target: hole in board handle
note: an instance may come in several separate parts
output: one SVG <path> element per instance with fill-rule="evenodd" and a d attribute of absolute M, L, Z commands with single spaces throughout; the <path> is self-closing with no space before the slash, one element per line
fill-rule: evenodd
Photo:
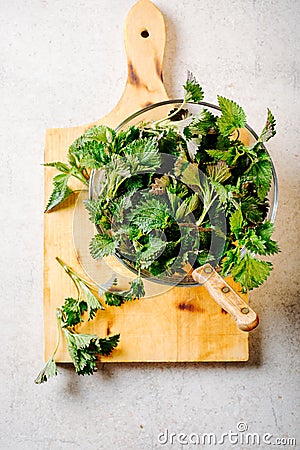
<path fill-rule="evenodd" d="M 147 38 L 150 36 L 148 29 L 147 31 L 147 29 L 143 29 L 145 30 L 142 30 L 140 34 L 142 36 L 140 37 Z"/>

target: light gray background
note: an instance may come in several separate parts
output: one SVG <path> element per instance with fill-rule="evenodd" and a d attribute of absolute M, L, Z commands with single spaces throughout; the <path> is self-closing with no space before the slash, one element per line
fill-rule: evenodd
<path fill-rule="evenodd" d="M 280 205 L 275 230 L 283 253 L 273 258 L 275 269 L 266 284 L 251 295 L 251 303 L 260 315 L 261 325 L 251 336 L 251 357 L 249 363 L 219 364 L 114 364 L 102 366 L 93 377 L 79 378 L 71 368 L 63 366 L 59 377 L 41 386 L 34 385 L 33 380 L 42 365 L 43 339 L 42 303 L 43 241 L 43 149 L 44 129 L 51 127 L 66 127 L 96 120 L 114 107 L 122 92 L 126 77 L 126 66 L 122 33 L 126 14 L 134 0 L 18 0 L 0 0 L 1 71 L 0 75 L 1 97 L 1 242 L 0 292 L 1 304 L 1 379 L 0 449 L 6 450 L 65 449 L 145 450 L 160 448 L 182 448 L 179 444 L 171 446 L 158 446 L 157 435 L 166 428 L 171 432 L 221 433 L 236 429 L 238 421 L 247 422 L 249 432 L 270 433 L 278 437 L 296 437 L 300 447 L 299 424 L 299 326 L 299 255 L 299 50 L 300 9 L 298 0 L 172 0 L 155 0 L 166 19 L 168 33 L 164 69 L 165 83 L 170 97 L 179 97 L 188 68 L 201 80 L 208 101 L 216 102 L 217 93 L 233 98 L 245 107 L 250 125 L 259 130 L 264 125 L 266 106 L 271 108 L 278 121 L 278 135 L 268 146 L 278 171 L 280 186 Z M 230 449 L 234 446 L 227 444 L 219 448 Z M 250 448 L 239 444 L 238 449 Z"/>

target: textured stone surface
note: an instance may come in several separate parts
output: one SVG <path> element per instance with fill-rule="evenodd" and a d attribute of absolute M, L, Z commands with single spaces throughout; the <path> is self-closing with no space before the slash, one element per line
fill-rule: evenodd
<path fill-rule="evenodd" d="M 147 450 L 159 448 L 196 448 L 185 444 L 159 445 L 156 436 L 166 428 L 175 433 L 234 432 L 239 421 L 247 423 L 249 432 L 270 433 L 277 437 L 296 437 L 300 446 L 299 425 L 299 247 L 299 32 L 300 10 L 298 0 L 214 0 L 210 2 L 199 0 L 157 0 L 156 4 L 165 15 L 168 33 L 164 70 L 165 83 L 170 96 L 178 97 L 188 68 L 201 80 L 208 101 L 215 102 L 217 93 L 231 97 L 244 106 L 250 125 L 259 130 L 264 123 L 266 105 L 271 108 L 278 121 L 278 136 L 268 145 L 279 175 L 280 197 L 276 234 L 283 253 L 273 258 L 275 269 L 265 285 L 251 295 L 251 303 L 261 317 L 261 325 L 250 337 L 251 358 L 247 364 L 116 364 L 101 366 L 93 377 L 79 378 L 70 367 L 62 366 L 60 377 L 42 386 L 33 385 L 33 379 L 42 364 L 42 248 L 43 172 L 40 165 L 43 161 L 43 137 L 45 128 L 87 123 L 100 117 L 114 107 L 122 92 L 126 76 L 126 67 L 122 39 L 123 24 L 127 12 L 134 2 L 130 0 L 88 0 L 75 2 L 59 0 L 2 0 L 0 5 L 1 23 L 0 31 L 1 143 L 1 219 L 2 239 L 0 268 L 1 328 L 1 383 L 0 450 L 92 449 L 119 450 Z M 230 449 L 235 447 L 227 442 L 214 448 Z M 241 443 L 234 448 L 249 448 Z M 262 444 L 251 448 L 267 448 Z M 289 444 L 284 448 L 297 448 Z"/>

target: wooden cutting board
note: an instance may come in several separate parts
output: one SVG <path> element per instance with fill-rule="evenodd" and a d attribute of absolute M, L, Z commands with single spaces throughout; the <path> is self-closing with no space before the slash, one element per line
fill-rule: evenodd
<path fill-rule="evenodd" d="M 102 362 L 156 361 L 246 361 L 248 357 L 248 334 L 238 330 L 233 319 L 218 306 L 203 287 L 174 287 L 166 293 L 154 297 L 126 303 L 120 307 L 106 307 L 105 311 L 99 311 L 96 319 L 81 326 L 81 332 L 98 334 L 101 338 L 117 333 L 121 334 L 120 346 L 108 357 L 102 357 Z M 115 127 L 127 116 L 149 104 L 168 99 L 162 80 L 162 66 L 165 43 L 165 25 L 162 13 L 148 0 L 139 0 L 128 13 L 125 26 L 125 43 L 128 65 L 128 77 L 124 92 L 119 102 L 111 112 L 101 119 L 91 124 L 70 128 L 50 129 L 46 130 L 45 143 L 45 161 L 65 161 L 69 145 L 92 125 L 101 124 Z M 57 255 L 78 273 L 86 276 L 75 251 L 72 234 L 73 214 L 77 197 L 75 193 L 62 207 L 44 216 L 44 356 L 46 361 L 54 350 L 56 339 L 56 322 L 55 309 L 63 303 L 65 297 L 76 296 L 76 291 L 72 282 L 55 259 Z M 51 168 L 45 168 L 45 205 L 52 190 L 52 179 L 56 171 Z M 55 358 L 59 362 L 70 362 L 64 338 Z M 239 290 L 239 287 L 228 277 L 227 282 Z"/>

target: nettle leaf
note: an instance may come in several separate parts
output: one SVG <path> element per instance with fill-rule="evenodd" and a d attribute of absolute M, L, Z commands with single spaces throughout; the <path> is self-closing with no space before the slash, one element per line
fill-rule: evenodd
<path fill-rule="evenodd" d="M 180 177 L 180 181 L 185 184 L 188 185 L 196 186 L 200 186 L 200 179 L 199 168 L 198 164 L 194 163 L 191 163 L 183 161 L 184 160 L 179 161 L 177 160 L 175 164 L 175 175 Z"/>
<path fill-rule="evenodd" d="M 241 251 L 240 247 L 237 246 L 228 250 L 227 251 L 225 255 L 222 259 L 221 266 L 222 270 L 222 274 L 223 276 L 227 276 L 230 272 L 233 266 L 239 264 L 240 260 L 240 255 Z"/>
<path fill-rule="evenodd" d="M 138 254 L 138 258 L 140 262 L 142 268 L 148 268 L 155 259 L 163 252 L 166 246 L 166 242 L 161 239 L 158 237 L 150 235 L 148 244 L 145 245 L 143 250 Z"/>
<path fill-rule="evenodd" d="M 161 200 L 156 197 L 154 198 L 152 197 L 147 199 L 141 200 L 137 205 L 135 209 L 131 210 L 127 217 L 129 221 L 137 227 L 141 229 L 144 233 L 148 233 L 156 229 L 164 230 L 165 228 L 169 226 L 172 221 L 172 217 L 171 212 L 169 206 L 165 202 Z"/>
<path fill-rule="evenodd" d="M 120 306 L 128 301 L 133 301 L 144 297 L 145 293 L 143 281 L 139 275 L 137 278 L 133 280 L 130 284 L 130 288 L 128 290 L 119 292 L 106 292 L 104 295 L 106 304 L 110 306 Z"/>
<path fill-rule="evenodd" d="M 41 384 L 45 382 L 50 378 L 56 376 L 58 372 L 57 371 L 56 362 L 55 364 L 54 358 L 52 355 L 49 360 L 48 360 L 43 368 L 39 373 L 35 380 L 36 385 L 37 384 Z"/>
<path fill-rule="evenodd" d="M 233 101 L 221 96 L 218 96 L 218 102 L 222 112 L 222 116 L 217 119 L 217 123 L 220 131 L 223 135 L 227 136 L 231 134 L 236 130 L 245 126 L 246 122 L 246 116 L 242 108 L 238 104 Z"/>
<path fill-rule="evenodd" d="M 63 313 L 63 317 L 64 327 L 72 327 L 82 322 L 83 322 L 82 316 L 85 311 L 87 311 L 87 307 L 86 303 L 82 300 L 76 299 L 69 297 L 64 300 L 64 304 L 62 305 L 61 309 Z"/>
<path fill-rule="evenodd" d="M 274 230 L 274 224 L 269 221 L 265 221 L 264 223 L 260 225 L 255 229 L 255 233 L 260 237 L 263 242 L 264 246 L 264 251 L 261 255 L 272 255 L 278 253 L 280 250 L 278 245 L 277 242 L 271 239 L 272 234 Z"/>
<path fill-rule="evenodd" d="M 201 87 L 192 73 L 188 71 L 188 76 L 186 82 L 183 86 L 185 94 L 185 101 L 187 102 L 191 101 L 196 102 L 200 102 L 204 97 L 203 89 Z"/>
<path fill-rule="evenodd" d="M 236 155 L 236 152 L 234 148 L 230 148 L 228 149 L 206 149 L 205 152 L 212 158 L 214 162 L 219 162 L 224 161 L 229 167 L 232 163 Z"/>
<path fill-rule="evenodd" d="M 76 372 L 80 375 L 88 375 L 92 374 L 95 370 L 98 357 L 99 353 L 98 336 L 97 335 L 87 334 L 71 333 L 66 327 L 63 330 L 65 334 L 69 353 L 75 367 Z"/>
<path fill-rule="evenodd" d="M 68 159 L 71 165 L 74 166 L 84 165 L 84 161 L 92 166 L 91 168 L 96 168 L 107 161 L 106 146 L 111 143 L 115 136 L 115 131 L 108 127 L 100 125 L 101 126 L 95 126 L 89 129 L 81 136 L 75 140 L 69 148 L 68 155 Z"/>
<path fill-rule="evenodd" d="M 120 334 L 115 334 L 117 335 L 110 336 L 106 338 L 99 338 L 98 340 L 99 350 L 99 354 L 104 356 L 108 356 L 118 345 L 120 338 Z"/>
<path fill-rule="evenodd" d="M 81 281 L 78 282 L 78 283 L 84 294 L 88 312 L 88 320 L 92 320 L 95 316 L 98 310 L 103 310 L 105 309 L 102 305 L 100 301 L 98 299 L 89 288 L 86 284 Z"/>
<path fill-rule="evenodd" d="M 126 164 L 130 169 L 130 173 L 133 175 L 139 173 L 148 173 L 153 171 L 160 166 L 161 162 L 161 156 L 159 155 L 157 141 L 155 137 L 150 139 L 140 139 L 128 145 L 125 150 L 126 154 L 126 159 L 125 157 Z"/>
<path fill-rule="evenodd" d="M 239 263 L 234 266 L 231 272 L 232 277 L 236 282 L 240 282 L 243 288 L 243 291 L 251 290 L 261 285 L 267 278 L 270 274 L 272 268 L 272 264 L 270 262 L 266 262 L 256 258 L 247 252 L 245 256 L 241 259 Z"/>
<path fill-rule="evenodd" d="M 223 183 L 232 176 L 230 170 L 227 165 L 226 162 L 221 160 L 214 164 L 208 164 L 207 167 L 207 172 L 209 176 L 210 180 L 214 181 L 218 183 Z"/>
<path fill-rule="evenodd" d="M 218 118 L 211 113 L 211 112 L 204 108 L 199 115 L 196 116 L 191 122 L 184 130 L 184 134 L 185 134 L 187 138 L 196 135 L 204 135 L 204 136 L 212 130 L 214 131 L 216 126 L 217 119 Z"/>
<path fill-rule="evenodd" d="M 112 237 L 106 234 L 96 234 L 92 239 L 89 247 L 91 255 L 94 259 L 100 259 L 104 257 L 104 256 L 108 256 L 114 253 L 119 244 L 119 241 L 117 237 Z"/>
<path fill-rule="evenodd" d="M 91 222 L 95 224 L 100 224 L 103 213 L 103 205 L 101 201 L 102 200 L 84 200 L 84 204 L 86 208 L 89 212 L 89 217 Z"/>
<path fill-rule="evenodd" d="M 249 229 L 245 237 L 245 245 L 247 249 L 248 250 L 253 253 L 256 254 L 264 255 L 265 253 L 265 243 L 263 239 L 254 232 L 256 231 Z"/>
<path fill-rule="evenodd" d="M 237 237 L 241 231 L 243 226 L 243 216 L 240 208 L 239 208 L 231 215 L 229 221 L 231 230 L 236 236 Z"/>
<path fill-rule="evenodd" d="M 99 142 L 91 141 L 93 142 L 88 142 L 82 147 L 84 151 L 80 161 L 81 166 L 83 166 L 87 169 L 97 169 L 101 168 L 110 161 L 110 157 L 107 150 L 107 145 Z"/>
<path fill-rule="evenodd" d="M 250 176 L 255 184 L 257 189 L 257 194 L 260 199 L 264 200 L 269 191 L 271 186 L 272 176 L 272 169 L 270 159 L 267 154 L 260 156 L 257 162 L 253 163 L 249 171 L 248 172 L 248 176 Z"/>
<path fill-rule="evenodd" d="M 199 205 L 199 197 L 197 194 L 193 194 L 192 196 L 186 199 L 179 204 L 175 211 L 175 217 L 176 221 L 180 220 L 184 218 L 195 210 Z"/>
<path fill-rule="evenodd" d="M 114 253 L 115 250 L 118 246 L 118 238 L 116 237 L 112 237 L 104 233 L 102 234 L 95 234 L 91 240 L 89 248 L 90 250 L 91 256 L 96 259 L 100 259 L 104 256 L 108 256 Z"/>
<path fill-rule="evenodd" d="M 111 143 L 116 135 L 116 132 L 111 128 L 107 126 L 101 125 L 97 125 L 99 126 L 94 126 L 87 130 L 81 138 L 84 142 L 91 140 L 101 143 Z"/>
<path fill-rule="evenodd" d="M 272 113 L 268 107 L 267 112 L 267 120 L 265 125 L 259 138 L 259 141 L 262 142 L 266 142 L 272 137 L 276 134 L 275 125 L 276 127 L 276 121 Z"/>
<path fill-rule="evenodd" d="M 69 188 L 67 183 L 68 183 L 70 175 L 68 173 L 66 174 L 61 174 L 54 177 L 53 182 L 53 190 L 50 197 L 47 205 L 44 212 L 48 212 L 52 210 L 57 206 L 63 202 L 73 193 L 72 189 Z"/>
<path fill-rule="evenodd" d="M 242 198 L 241 207 L 242 213 L 246 220 L 253 224 L 256 224 L 262 222 L 265 217 L 267 213 L 268 207 L 268 203 L 260 200 L 257 196 L 247 196 L 244 198 Z"/>
<path fill-rule="evenodd" d="M 67 165 L 67 164 L 57 161 L 59 162 L 52 162 L 44 163 L 43 165 L 46 167 L 53 167 L 60 171 L 61 172 L 65 173 L 69 173 L 71 169 L 72 168 Z"/>

